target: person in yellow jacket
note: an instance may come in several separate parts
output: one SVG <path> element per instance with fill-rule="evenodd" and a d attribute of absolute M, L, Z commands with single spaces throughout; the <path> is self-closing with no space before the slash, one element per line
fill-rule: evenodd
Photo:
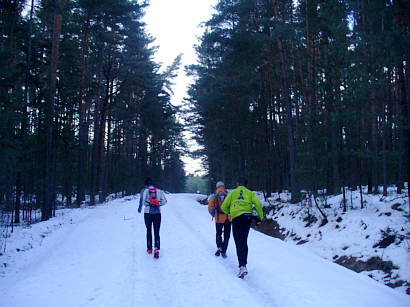
<path fill-rule="evenodd" d="M 263 213 L 261 201 L 257 197 L 255 193 L 247 189 L 248 181 L 246 177 L 239 177 L 237 182 L 238 187 L 229 193 L 222 205 L 221 208 L 225 213 L 231 215 L 232 219 L 232 230 L 236 248 L 239 265 L 238 277 L 243 278 L 248 272 L 246 267 L 247 263 L 248 249 L 247 240 L 251 225 L 253 206 L 255 207 L 259 220 L 263 220 Z"/>
<path fill-rule="evenodd" d="M 208 204 L 208 210 L 211 215 L 215 218 L 216 236 L 216 240 L 217 250 L 214 256 L 218 256 L 222 255 L 223 258 L 226 258 L 226 251 L 228 246 L 231 230 L 231 217 L 223 212 L 222 213 L 221 206 L 227 194 L 224 183 L 221 181 L 216 182 L 216 190 L 214 194 L 210 198 Z M 222 240 L 222 233 L 224 234 Z"/>

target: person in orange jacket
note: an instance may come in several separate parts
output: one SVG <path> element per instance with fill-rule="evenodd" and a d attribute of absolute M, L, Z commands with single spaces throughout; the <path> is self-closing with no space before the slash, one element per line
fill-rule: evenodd
<path fill-rule="evenodd" d="M 226 258 L 226 251 L 228 246 L 231 230 L 231 216 L 226 214 L 221 210 L 221 206 L 227 194 L 224 183 L 221 181 L 216 182 L 216 189 L 215 193 L 211 195 L 208 204 L 208 210 L 211 215 L 215 218 L 216 234 L 216 239 L 217 251 L 215 252 L 215 256 L 220 256 L 221 254 L 223 258 Z M 222 240 L 222 233 L 224 234 Z"/>

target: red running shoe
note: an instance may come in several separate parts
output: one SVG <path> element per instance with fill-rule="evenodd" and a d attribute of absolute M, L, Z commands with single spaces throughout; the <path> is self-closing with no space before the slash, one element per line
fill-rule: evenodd
<path fill-rule="evenodd" d="M 148 254 L 152 254 L 152 249 L 148 249 L 147 252 Z"/>
<path fill-rule="evenodd" d="M 154 258 L 159 258 L 159 250 L 156 248 L 155 247 L 154 254 Z"/>

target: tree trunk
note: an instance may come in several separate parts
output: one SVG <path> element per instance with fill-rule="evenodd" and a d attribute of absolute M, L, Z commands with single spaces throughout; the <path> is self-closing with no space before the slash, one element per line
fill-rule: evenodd
<path fill-rule="evenodd" d="M 392 89 L 391 86 L 392 82 L 390 69 L 388 69 L 387 74 L 387 96 L 385 110 L 385 116 L 383 116 L 384 121 L 383 126 L 383 137 L 382 141 L 383 151 L 383 196 L 387 196 L 387 189 L 389 181 L 388 177 L 388 166 L 389 154 L 391 151 L 390 141 L 391 139 L 391 104 L 392 100 L 391 93 Z"/>
<path fill-rule="evenodd" d="M 104 188 L 105 168 L 105 144 L 106 124 L 106 120 L 108 105 L 109 96 L 110 84 L 109 80 L 107 78 L 106 91 L 106 95 L 103 106 L 101 112 L 100 137 L 99 135 L 99 150 L 98 148 L 99 156 L 98 174 L 99 178 L 98 180 L 99 188 L 99 203 L 103 203 L 105 200 Z"/>
<path fill-rule="evenodd" d="M 100 132 L 101 126 L 100 128 L 101 108 L 101 95 L 103 71 L 103 66 L 105 50 L 105 44 L 103 41 L 103 45 L 101 49 L 100 60 L 98 67 L 98 84 L 97 95 L 95 103 L 94 122 L 94 137 L 93 144 L 92 167 L 92 189 L 90 199 L 90 204 L 95 206 L 95 196 L 97 193 L 98 182 L 99 176 L 98 172 L 99 164 L 99 146 Z"/>
<path fill-rule="evenodd" d="M 286 55 L 284 52 L 283 45 L 281 40 L 278 36 L 276 40 L 278 46 L 281 65 L 282 79 L 282 83 L 283 93 L 286 105 L 286 122 L 288 139 L 289 153 L 290 179 L 291 201 L 294 203 L 298 202 L 300 198 L 299 192 L 297 187 L 295 170 L 296 172 L 296 147 L 294 137 L 293 128 L 292 105 L 289 88 L 289 80 L 288 76 L 287 67 Z M 277 20 L 279 19 L 278 14 L 277 0 L 273 0 L 274 6 L 275 17 Z"/>
<path fill-rule="evenodd" d="M 21 198 L 21 172 L 18 172 L 16 178 L 16 196 L 15 205 L 14 209 L 15 209 L 14 219 L 14 223 L 19 224 L 20 222 L 20 216 Z"/>
<path fill-rule="evenodd" d="M 86 87 L 86 70 L 88 71 L 87 59 L 88 57 L 88 34 L 89 30 L 90 20 L 88 14 L 84 27 L 82 43 L 80 79 L 79 109 L 79 161 L 78 176 L 77 193 L 76 206 L 80 207 L 82 202 L 85 200 L 85 186 L 87 170 L 87 155 L 88 135 L 86 125 L 87 125 L 86 116 L 86 103 L 84 103 L 84 91 Z"/>
<path fill-rule="evenodd" d="M 406 84 L 403 61 L 401 61 L 399 67 L 400 88 L 401 92 L 401 102 L 400 100 L 401 110 L 400 119 L 403 138 L 403 149 L 401 153 L 403 157 L 410 157 L 410 122 L 408 106 L 408 102 Z M 407 183 L 408 193 L 410 192 L 410 164 L 407 159 Z M 410 194 L 408 194 L 409 200 L 409 213 L 410 211 Z M 404 165 L 399 165 L 400 168 L 406 166 Z"/>
<path fill-rule="evenodd" d="M 58 62 L 59 46 L 62 21 L 62 11 L 65 5 L 65 0 L 56 1 L 56 6 L 54 14 L 53 34 L 51 54 L 50 65 L 47 100 L 48 107 L 47 118 L 46 149 L 45 172 L 45 188 L 44 195 L 45 193 L 42 209 L 42 220 L 48 220 L 52 215 L 53 204 L 54 200 L 53 185 L 53 164 L 52 157 L 53 137 L 54 107 L 54 102 L 56 90 L 56 77 Z"/>
<path fill-rule="evenodd" d="M 316 172 L 315 145 L 313 140 L 313 136 L 315 127 L 315 122 L 314 118 L 316 111 L 315 105 L 316 103 L 316 96 L 314 90 L 314 84 L 316 83 L 315 70 L 315 60 L 316 54 L 315 49 L 312 43 L 312 39 L 310 31 L 309 16 L 309 4 L 307 0 L 306 1 L 306 40 L 308 57 L 307 61 L 307 79 L 308 77 L 307 85 L 305 88 L 305 93 L 307 106 L 308 116 L 307 144 L 309 170 L 308 174 L 311 179 L 311 183 L 310 187 L 311 191 L 315 194 L 316 182 Z"/>
<path fill-rule="evenodd" d="M 31 59 L 32 31 L 33 20 L 34 8 L 34 0 L 32 0 L 31 3 L 30 17 L 29 26 L 28 36 L 27 51 L 27 59 L 26 57 L 27 65 L 26 73 L 25 88 L 25 103 L 28 104 L 29 86 L 29 81 L 31 66 Z"/>
<path fill-rule="evenodd" d="M 378 191 L 379 180 L 378 177 L 378 125 L 377 121 L 376 100 L 373 95 L 371 110 L 371 135 L 372 157 L 372 168 L 371 172 L 372 180 L 372 186 L 373 184 L 372 192 L 376 193 L 377 195 Z"/>
<path fill-rule="evenodd" d="M 105 159 L 106 163 L 105 164 L 104 178 L 103 187 L 103 194 L 105 198 L 108 194 L 110 190 L 108 185 L 108 181 L 110 170 L 110 156 L 111 132 L 111 128 L 112 122 L 111 118 L 110 109 L 108 110 L 107 119 L 108 123 L 107 132 L 107 148 L 106 152 L 107 152 Z"/>

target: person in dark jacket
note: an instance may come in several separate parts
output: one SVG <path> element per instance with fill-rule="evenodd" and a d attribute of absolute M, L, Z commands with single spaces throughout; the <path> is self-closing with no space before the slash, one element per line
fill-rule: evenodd
<path fill-rule="evenodd" d="M 145 182 L 146 187 L 141 191 L 140 197 L 140 201 L 138 211 L 140 214 L 142 211 L 142 207 L 144 204 L 144 219 L 147 230 L 146 234 L 147 242 L 147 250 L 148 254 L 152 254 L 152 225 L 154 229 L 154 257 L 157 258 L 159 257 L 160 243 L 160 235 L 161 215 L 161 211 L 160 207 L 166 204 L 167 201 L 164 195 L 163 191 L 155 187 L 154 186 L 151 178 L 147 178 Z"/>
<path fill-rule="evenodd" d="M 215 218 L 216 236 L 216 240 L 217 250 L 214 256 L 218 256 L 222 255 L 223 258 L 226 258 L 226 251 L 228 246 L 231 230 L 231 217 L 223 212 L 220 207 L 222 204 L 227 194 L 224 183 L 221 181 L 216 182 L 216 190 L 214 194 L 210 198 L 208 204 L 208 210 L 211 215 Z M 222 233 L 224 234 L 223 239 L 222 238 Z"/>

